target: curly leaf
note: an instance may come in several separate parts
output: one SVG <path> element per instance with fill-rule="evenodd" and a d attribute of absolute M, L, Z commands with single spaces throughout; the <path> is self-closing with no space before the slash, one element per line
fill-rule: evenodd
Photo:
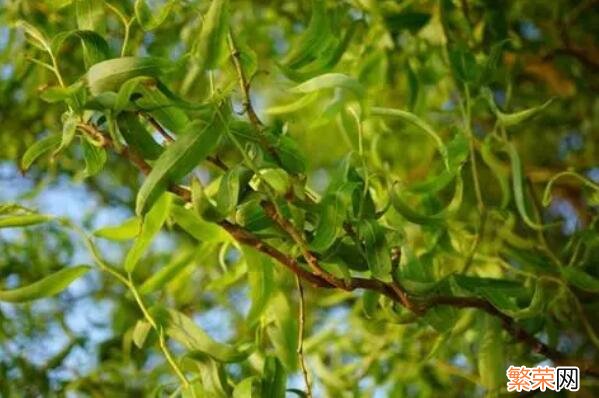
<path fill-rule="evenodd" d="M 59 293 L 68 287 L 73 281 L 89 271 L 90 267 L 86 266 L 77 266 L 63 269 L 38 281 L 26 286 L 10 290 L 0 290 L 0 301 L 18 303 L 30 301 L 53 296 Z"/>

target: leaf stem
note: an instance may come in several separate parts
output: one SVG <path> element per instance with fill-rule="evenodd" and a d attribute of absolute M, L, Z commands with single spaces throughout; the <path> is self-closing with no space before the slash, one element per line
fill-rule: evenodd
<path fill-rule="evenodd" d="M 305 359 L 304 355 L 303 346 L 304 337 L 305 321 L 305 307 L 304 292 L 302 284 L 300 278 L 296 274 L 295 278 L 296 284 L 298 290 L 299 298 L 299 311 L 298 318 L 299 316 L 298 329 L 298 342 L 297 351 L 300 364 L 306 388 L 306 394 L 307 398 L 312 398 L 312 391 Z"/>
<path fill-rule="evenodd" d="M 475 193 L 477 201 L 477 206 L 480 214 L 484 213 L 485 206 L 483 201 L 479 178 L 475 151 L 476 151 L 475 139 L 471 129 L 471 100 L 469 87 L 467 83 L 464 85 L 465 103 L 462 107 L 462 109 L 464 120 L 464 126 L 467 136 L 469 144 L 469 150 L 471 169 Z"/>
<path fill-rule="evenodd" d="M 167 361 L 181 382 L 186 390 L 189 386 L 189 382 L 175 361 L 166 344 L 162 327 L 158 325 L 156 321 L 149 312 L 147 308 L 135 286 L 130 274 L 128 274 L 128 282 L 127 284 L 145 318 L 152 327 L 157 333 L 159 337 L 159 345 Z"/>

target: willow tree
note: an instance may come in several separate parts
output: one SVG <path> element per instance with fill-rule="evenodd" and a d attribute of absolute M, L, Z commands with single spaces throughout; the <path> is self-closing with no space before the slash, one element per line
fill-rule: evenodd
<path fill-rule="evenodd" d="M 595 1 L 407 1 L 333 0 L 293 1 L 226 0 L 196 1 L 7 0 L 0 3 L 0 98 L 2 179 L 0 183 L 0 267 L 1 279 L 0 388 L 3 396 L 183 396 L 187 397 L 380 396 L 497 396 L 506 392 L 506 368 L 510 365 L 578 366 L 589 397 L 597 386 L 599 275 L 597 116 L 598 16 Z"/>

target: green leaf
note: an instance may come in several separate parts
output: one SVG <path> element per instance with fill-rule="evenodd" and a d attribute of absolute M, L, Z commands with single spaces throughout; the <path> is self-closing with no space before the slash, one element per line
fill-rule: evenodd
<path fill-rule="evenodd" d="M 378 279 L 387 280 L 390 278 L 391 268 L 391 252 L 386 240 L 384 228 L 379 225 L 375 220 L 362 220 L 358 226 L 358 235 L 363 242 L 369 268 L 373 277 Z"/>
<path fill-rule="evenodd" d="M 532 221 L 528 214 L 526 206 L 524 190 L 524 184 L 522 172 L 522 165 L 517 151 L 513 143 L 507 143 L 507 149 L 511 162 L 511 166 L 514 197 L 518 211 L 524 222 L 531 228 L 535 230 L 541 230 L 555 225 L 556 224 L 548 225 L 543 225 Z"/>
<path fill-rule="evenodd" d="M 327 45 L 322 48 L 320 52 L 316 52 L 313 58 L 307 51 L 298 58 L 302 61 L 297 64 L 303 65 L 306 62 L 307 64 L 300 68 L 292 68 L 281 64 L 277 64 L 283 73 L 289 78 L 295 81 L 304 81 L 316 76 L 327 72 L 334 68 L 339 61 L 349 45 L 355 33 L 360 22 L 356 20 L 352 22 L 340 40 L 333 36 L 327 37 L 323 36 L 318 39 L 324 39 L 322 43 Z"/>
<path fill-rule="evenodd" d="M 285 369 L 277 358 L 272 356 L 267 356 L 264 362 L 263 373 L 263 386 L 262 397 L 277 398 L 285 398 L 287 375 Z"/>
<path fill-rule="evenodd" d="M 0 228 L 8 228 L 23 227 L 35 225 L 47 222 L 55 218 L 47 215 L 37 214 L 22 214 L 20 215 L 14 215 L 4 216 L 0 217 Z"/>
<path fill-rule="evenodd" d="M 496 115 L 503 126 L 508 127 L 519 124 L 533 117 L 542 111 L 552 103 L 553 99 L 549 99 L 549 100 L 542 104 L 542 105 L 517 112 L 507 114 L 500 112 Z"/>
<path fill-rule="evenodd" d="M 247 357 L 247 354 L 239 351 L 228 345 L 217 342 L 210 337 L 207 333 L 200 328 L 187 316 L 175 310 L 169 309 L 166 327 L 166 333 L 172 338 L 184 345 L 187 349 L 198 351 L 207 355 L 218 361 L 227 363 L 240 361 Z"/>
<path fill-rule="evenodd" d="M 484 325 L 481 331 L 481 338 L 478 356 L 478 367 L 481 383 L 488 391 L 496 391 L 505 386 L 505 357 L 504 344 L 502 343 L 501 328 L 499 320 L 490 316 L 485 314 L 484 319 Z"/>
<path fill-rule="evenodd" d="M 80 120 L 79 116 L 72 111 L 67 111 L 61 116 L 63 126 L 62 127 L 62 137 L 61 142 L 58 148 L 54 151 L 53 156 L 55 156 L 62 150 L 68 147 L 71 143 L 75 136 L 77 126 Z"/>
<path fill-rule="evenodd" d="M 259 398 L 259 380 L 256 376 L 251 376 L 244 379 L 235 386 L 233 393 L 233 398 Z"/>
<path fill-rule="evenodd" d="M 538 106 L 512 113 L 505 113 L 500 110 L 495 103 L 492 91 L 486 87 L 481 90 L 481 94 L 488 103 L 490 108 L 495 114 L 500 124 L 507 128 L 521 123 L 535 116 L 541 112 L 553 102 L 553 98 Z"/>
<path fill-rule="evenodd" d="M 380 297 L 380 293 L 372 291 L 365 291 L 362 297 L 362 306 L 364 313 L 366 317 L 372 319 L 376 316 L 376 312 L 378 308 L 379 299 Z"/>
<path fill-rule="evenodd" d="M 285 170 L 293 174 L 300 174 L 305 172 L 307 165 L 307 161 L 304 154 L 300 149 L 295 140 L 288 136 L 284 135 L 285 136 L 280 136 L 275 139 L 268 139 L 274 147 L 275 147 L 280 159 L 281 163 Z"/>
<path fill-rule="evenodd" d="M 295 314 L 286 297 L 282 292 L 279 292 L 271 297 L 268 313 L 270 317 L 274 320 L 274 324 L 267 329 L 269 335 L 277 356 L 287 371 L 292 372 L 296 369 L 298 363 L 297 358 L 298 327 Z"/>
<path fill-rule="evenodd" d="M 208 11 L 205 15 L 197 47 L 195 52 L 205 70 L 211 70 L 217 68 L 224 59 L 227 52 L 227 38 L 229 31 L 229 4 L 228 0 L 212 0 Z"/>
<path fill-rule="evenodd" d="M 163 23 L 169 15 L 173 7 L 177 2 L 173 0 L 169 0 L 161 7 L 157 11 L 153 12 L 147 4 L 145 0 L 136 0 L 134 8 L 136 17 L 143 30 L 148 31 L 155 29 Z"/>
<path fill-rule="evenodd" d="M 78 81 L 67 87 L 63 87 L 57 86 L 47 88 L 40 94 L 40 98 L 45 101 L 49 103 L 54 103 L 66 101 L 73 100 L 82 92 L 83 86 L 82 82 Z"/>
<path fill-rule="evenodd" d="M 168 188 L 169 184 L 174 183 L 187 174 L 206 157 L 216 146 L 219 139 L 222 135 L 223 123 L 217 115 L 218 110 L 215 110 L 210 121 L 206 123 L 195 121 L 189 127 L 187 132 L 179 136 L 173 144 L 169 145 L 165 152 L 160 156 L 138 192 L 136 204 L 136 214 L 143 214 L 151 207 L 156 198 Z"/>
<path fill-rule="evenodd" d="M 509 179 L 510 170 L 501 162 L 493 152 L 493 135 L 489 134 L 484 140 L 480 150 L 481 157 L 485 163 L 490 169 L 498 180 L 502 195 L 500 207 L 504 209 L 507 207 L 511 198 L 511 193 Z"/>
<path fill-rule="evenodd" d="M 227 242 L 230 238 L 227 232 L 222 228 L 218 224 L 206 221 L 190 210 L 185 209 L 183 206 L 177 205 L 173 205 L 171 209 L 171 215 L 176 223 L 184 230 L 197 240 L 203 242 Z"/>
<path fill-rule="evenodd" d="M 405 202 L 398 188 L 396 187 L 391 190 L 391 203 L 395 210 L 403 216 L 407 220 L 413 223 L 424 225 L 434 225 L 444 222 L 444 220 L 453 215 L 458 211 L 461 205 L 463 197 L 463 181 L 460 170 L 456 175 L 456 182 L 453 197 L 449 204 L 442 210 L 434 214 L 425 214 L 413 208 Z"/>
<path fill-rule="evenodd" d="M 209 356 L 203 353 L 195 352 L 187 356 L 194 361 L 198 369 L 202 383 L 202 396 L 213 398 L 229 398 L 231 395 L 231 389 L 227 382 L 227 377 L 222 364 L 220 364 L 215 361 Z"/>
<path fill-rule="evenodd" d="M 556 180 L 560 178 L 568 176 L 576 179 L 580 181 L 584 185 L 590 188 L 596 192 L 599 192 L 599 185 L 594 182 L 575 172 L 569 171 L 565 171 L 555 174 L 550 180 L 547 184 L 544 192 L 542 202 L 543 206 L 547 207 L 551 202 L 551 191 L 552 187 Z"/>
<path fill-rule="evenodd" d="M 227 171 L 221 178 L 218 191 L 215 198 L 217 210 L 223 215 L 227 215 L 234 210 L 238 203 L 242 187 L 248 182 L 249 178 L 248 169 L 240 165 L 238 165 Z"/>
<path fill-rule="evenodd" d="M 83 57 L 85 66 L 88 70 L 92 66 L 111 57 L 111 52 L 108 44 L 104 38 L 96 32 L 89 30 L 75 30 L 63 32 L 53 38 L 51 45 L 53 53 L 58 53 L 62 46 L 65 40 L 71 37 L 77 37 L 80 41 L 83 51 Z"/>
<path fill-rule="evenodd" d="M 120 225 L 103 227 L 93 232 L 94 236 L 110 240 L 117 241 L 129 240 L 134 238 L 140 233 L 141 229 L 141 221 L 139 217 L 133 217 L 126 220 L 122 223 Z"/>
<path fill-rule="evenodd" d="M 431 18 L 431 14 L 422 12 L 404 11 L 397 13 L 389 13 L 385 15 L 385 22 L 391 32 L 398 35 L 402 30 L 408 30 L 413 33 L 417 32 L 427 25 Z"/>
<path fill-rule="evenodd" d="M 37 141 L 27 149 L 23 156 L 21 160 L 21 169 L 24 171 L 28 170 L 35 160 L 44 154 L 59 146 L 61 141 L 61 137 L 57 135 L 52 135 L 41 139 Z"/>
<path fill-rule="evenodd" d="M 140 232 L 133 245 L 127 254 L 125 261 L 124 268 L 128 273 L 132 273 L 142 256 L 146 251 L 151 243 L 162 227 L 168 216 L 172 200 L 172 195 L 168 193 L 163 193 L 155 204 L 143 218 Z"/>
<path fill-rule="evenodd" d="M 142 348 L 150 331 L 152 327 L 148 321 L 144 320 L 138 320 L 134 328 L 132 338 L 134 343 L 138 348 Z"/>
<path fill-rule="evenodd" d="M 330 22 L 326 10 L 326 2 L 323 0 L 312 0 L 312 13 L 308 26 L 296 43 L 292 46 L 283 63 L 286 67 L 294 69 L 300 68 L 314 59 L 318 58 L 321 52 L 330 45 L 334 38 L 331 31 Z"/>
<path fill-rule="evenodd" d="M 520 284 L 514 281 L 494 278 L 471 277 L 463 275 L 451 275 L 448 279 L 454 294 L 458 295 L 464 292 L 474 294 L 486 299 L 494 306 L 502 311 L 512 313 L 516 313 L 519 309 L 512 298 L 528 290 L 524 288 Z"/>
<path fill-rule="evenodd" d="M 520 309 L 516 311 L 504 311 L 509 315 L 516 319 L 525 319 L 537 316 L 545 311 L 548 302 L 550 301 L 548 289 L 544 284 L 542 280 L 538 280 L 535 286 L 535 290 L 528 306 L 524 308 Z"/>
<path fill-rule="evenodd" d="M 155 84 L 144 84 L 138 85 L 138 89 L 141 96 L 135 100 L 135 105 L 141 110 L 150 113 L 163 127 L 172 132 L 178 133 L 185 130 L 188 126 L 190 121 L 183 108 L 196 109 L 202 109 L 210 113 L 212 106 L 203 104 L 195 106 L 188 103 L 179 98 L 169 91 L 159 80 L 155 80 Z"/>
<path fill-rule="evenodd" d="M 242 247 L 244 257 L 247 264 L 248 274 L 248 282 L 250 290 L 251 306 L 246 321 L 249 326 L 253 326 L 258 321 L 267 307 L 272 296 L 274 288 L 274 266 L 268 257 L 247 245 Z"/>
<path fill-rule="evenodd" d="M 59 293 L 65 289 L 76 279 L 80 277 L 91 268 L 87 266 L 74 266 L 76 267 L 65 268 L 38 281 L 26 286 L 10 290 L 0 290 L 0 301 L 18 303 L 30 301 L 53 296 Z"/>
<path fill-rule="evenodd" d="M 310 79 L 296 86 L 289 89 L 290 92 L 295 93 L 303 93 L 305 94 L 315 92 L 326 89 L 335 88 L 343 88 L 353 92 L 359 100 L 365 96 L 365 88 L 355 79 L 340 73 L 327 73 Z"/>
<path fill-rule="evenodd" d="M 445 165 L 448 170 L 450 169 L 449 160 L 449 156 L 447 148 L 440 137 L 429 124 L 414 114 L 410 112 L 397 109 L 388 108 L 372 107 L 370 112 L 374 116 L 387 116 L 396 117 L 402 120 L 418 127 L 433 139 L 444 161 Z"/>
<path fill-rule="evenodd" d="M 85 168 L 83 171 L 83 176 L 88 177 L 93 176 L 97 174 L 102 170 L 107 159 L 106 151 L 104 148 L 91 144 L 87 139 L 83 139 L 82 145 L 83 149 L 83 153 L 85 162 Z"/>
<path fill-rule="evenodd" d="M 582 290 L 594 293 L 599 293 L 599 279 L 583 271 L 576 268 L 570 267 L 562 267 L 561 272 L 562 276 L 572 285 Z"/>
<path fill-rule="evenodd" d="M 23 28 L 26 36 L 30 43 L 37 47 L 37 48 L 47 52 L 47 53 L 52 54 L 52 50 L 49 41 L 43 33 L 34 26 L 24 21 L 17 21 L 17 27 Z"/>
<path fill-rule="evenodd" d="M 344 221 L 350 208 L 353 192 L 358 188 L 358 184 L 354 182 L 345 182 L 339 186 L 336 190 L 325 197 L 319 205 L 320 209 L 320 219 L 316 228 L 313 239 L 310 243 L 311 250 L 321 253 L 330 248 L 335 241 L 341 230 Z"/>
<path fill-rule="evenodd" d="M 140 286 L 139 291 L 142 294 L 148 294 L 159 290 L 169 282 L 183 272 L 186 268 L 195 263 L 191 260 L 194 254 L 193 250 L 174 256 L 168 264 L 161 268 L 149 278 Z M 198 251 L 203 249 L 208 251 L 209 247 L 206 245 L 200 245 Z"/>
<path fill-rule="evenodd" d="M 289 193 L 291 189 L 291 181 L 289 176 L 285 170 L 278 168 L 266 168 L 259 171 L 260 175 L 259 179 L 266 182 L 272 189 L 276 194 L 283 196 Z"/>
<path fill-rule="evenodd" d="M 261 230 L 273 225 L 272 220 L 266 214 L 262 206 L 260 205 L 261 199 L 252 199 L 245 202 L 238 206 L 236 214 L 236 222 L 250 231 L 256 231 Z"/>
<path fill-rule="evenodd" d="M 300 110 L 313 103 L 318 97 L 317 93 L 312 93 L 301 97 L 297 100 L 287 104 L 274 106 L 268 108 L 264 111 L 270 115 L 279 115 L 283 114 L 292 113 Z"/>
<path fill-rule="evenodd" d="M 78 28 L 81 30 L 95 31 L 101 34 L 105 33 L 105 24 L 106 18 L 104 10 L 104 0 L 75 0 L 75 10 Z"/>
<path fill-rule="evenodd" d="M 465 83 L 470 82 L 474 82 L 480 77 L 480 72 L 472 51 L 464 46 L 460 46 L 450 49 L 448 52 L 451 69 L 456 77 L 458 79 Z"/>
<path fill-rule="evenodd" d="M 142 76 L 152 77 L 156 78 L 163 74 L 166 69 L 170 67 L 171 63 L 164 59 L 152 57 L 121 57 L 100 62 L 90 67 L 87 73 L 87 82 L 93 95 L 98 95 L 103 92 L 109 91 L 118 92 L 122 84 L 135 77 Z"/>
<path fill-rule="evenodd" d="M 116 113 L 122 112 L 131 105 L 131 99 L 138 89 L 140 85 L 151 84 L 156 84 L 156 79 L 151 77 L 145 76 L 138 76 L 128 80 L 122 84 L 118 92 L 114 106 L 114 109 Z"/>
<path fill-rule="evenodd" d="M 139 152 L 144 159 L 155 160 L 164 152 L 164 148 L 158 144 L 140 121 L 138 116 L 130 112 L 123 112 L 117 116 L 117 122 L 119 130 L 126 143 L 132 148 Z"/>
<path fill-rule="evenodd" d="M 447 152 L 447 160 L 449 167 L 438 175 L 431 177 L 424 181 L 411 184 L 408 188 L 409 191 L 415 193 L 422 193 L 433 194 L 445 188 L 456 176 L 460 168 L 467 158 L 469 153 L 469 145 L 466 136 L 462 133 L 458 133 L 451 142 L 447 144 L 446 148 Z"/>

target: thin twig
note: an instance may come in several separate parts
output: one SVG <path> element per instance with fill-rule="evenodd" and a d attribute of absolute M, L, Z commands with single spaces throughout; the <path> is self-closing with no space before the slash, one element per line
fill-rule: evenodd
<path fill-rule="evenodd" d="M 154 128 L 167 142 L 174 142 L 174 139 L 166 130 L 153 116 L 149 114 L 144 112 L 140 112 L 140 113 Z"/>
<path fill-rule="evenodd" d="M 263 124 L 257 115 L 251 102 L 250 85 L 241 62 L 241 54 L 234 43 L 233 35 L 229 32 L 228 39 L 228 43 L 231 55 L 231 58 L 237 72 L 240 87 L 242 96 L 242 106 L 256 132 L 258 138 L 261 144 L 275 160 L 279 164 L 281 164 L 280 158 L 276 150 L 266 138 L 263 133 Z"/>
<path fill-rule="evenodd" d="M 271 202 L 264 201 L 261 204 L 267 215 L 270 218 L 289 235 L 292 239 L 299 247 L 302 255 L 312 270 L 314 274 L 325 280 L 330 284 L 341 289 L 346 290 L 348 289 L 343 279 L 338 278 L 327 272 L 321 267 L 315 255 L 310 251 L 306 242 L 298 230 L 286 219 L 282 217 Z"/>
<path fill-rule="evenodd" d="M 304 334 L 305 324 L 305 309 L 304 292 L 302 284 L 300 278 L 296 274 L 295 278 L 298 291 L 299 295 L 299 308 L 298 337 L 298 341 L 297 352 L 306 388 L 306 394 L 308 398 L 312 398 L 312 391 L 305 359 L 303 349 Z"/>
<path fill-rule="evenodd" d="M 231 54 L 232 61 L 236 69 L 238 76 L 242 97 L 242 105 L 250 121 L 255 128 L 260 131 L 263 125 L 256 113 L 251 102 L 250 90 L 250 86 L 241 63 L 241 55 L 238 49 L 236 48 L 232 34 L 228 34 L 228 43 Z"/>

